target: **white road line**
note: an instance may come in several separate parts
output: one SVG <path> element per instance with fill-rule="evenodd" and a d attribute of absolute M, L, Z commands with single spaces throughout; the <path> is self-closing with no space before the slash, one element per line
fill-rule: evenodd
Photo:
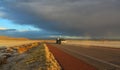
<path fill-rule="evenodd" d="M 120 66 L 106 61 L 102 60 L 99 59 L 85 54 L 75 51 L 70 49 L 66 49 L 66 50 L 71 51 L 80 55 L 81 56 L 86 57 L 86 58 L 94 60 L 99 62 L 102 63 L 112 66 L 118 69 L 120 69 Z M 64 49 L 65 49 L 65 48 L 64 47 Z"/>

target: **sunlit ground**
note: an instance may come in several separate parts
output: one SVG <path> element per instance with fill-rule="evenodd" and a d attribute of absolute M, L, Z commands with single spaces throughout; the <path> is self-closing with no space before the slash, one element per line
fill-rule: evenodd
<path fill-rule="evenodd" d="M 16 46 L 20 45 L 27 44 L 35 42 L 38 42 L 40 40 L 0 40 L 0 46 L 11 47 L 12 46 Z"/>
<path fill-rule="evenodd" d="M 82 45 L 93 46 L 106 47 L 116 48 L 120 48 L 120 41 L 94 41 L 90 40 L 92 41 L 88 40 L 90 41 L 77 40 L 68 40 L 66 44 L 77 45 Z"/>

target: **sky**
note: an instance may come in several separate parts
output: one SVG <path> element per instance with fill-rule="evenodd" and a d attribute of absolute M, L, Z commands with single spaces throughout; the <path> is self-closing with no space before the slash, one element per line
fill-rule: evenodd
<path fill-rule="evenodd" d="M 3 0 L 1 1 L 0 2 L 0 35 L 3 35 L 17 37 L 40 38 L 38 37 L 55 37 L 59 35 L 61 35 L 65 37 L 82 38 L 113 38 L 120 39 L 120 0 Z"/>
<path fill-rule="evenodd" d="M 27 31 L 32 30 L 39 31 L 41 29 L 35 28 L 33 26 L 27 25 L 23 25 L 15 24 L 15 23 L 11 21 L 6 19 L 1 19 L 0 17 L 0 28 L 7 29 L 15 29 L 19 31 Z"/>

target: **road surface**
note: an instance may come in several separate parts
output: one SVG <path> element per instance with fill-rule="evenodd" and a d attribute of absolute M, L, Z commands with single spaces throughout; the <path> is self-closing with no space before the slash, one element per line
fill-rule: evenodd
<path fill-rule="evenodd" d="M 83 46 L 79 45 L 81 46 L 68 45 L 64 45 L 50 44 L 52 45 L 71 55 L 90 64 L 96 67 L 100 70 L 120 70 L 120 49 L 112 48 L 99 47 L 95 46 L 94 47 L 92 46 L 87 47 L 89 46 Z"/>
<path fill-rule="evenodd" d="M 56 59 L 58 61 L 61 66 L 63 70 L 98 70 L 96 68 L 91 65 L 90 65 L 79 59 L 72 56 L 57 48 L 49 44 L 47 44 L 47 46 L 51 52 L 52 52 Z"/>

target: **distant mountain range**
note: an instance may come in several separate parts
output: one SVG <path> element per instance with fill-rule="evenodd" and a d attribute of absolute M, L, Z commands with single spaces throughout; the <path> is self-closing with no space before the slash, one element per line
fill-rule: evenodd
<path fill-rule="evenodd" d="M 18 38 L 5 36 L 0 36 L 0 40 L 30 40 L 27 38 Z"/>

